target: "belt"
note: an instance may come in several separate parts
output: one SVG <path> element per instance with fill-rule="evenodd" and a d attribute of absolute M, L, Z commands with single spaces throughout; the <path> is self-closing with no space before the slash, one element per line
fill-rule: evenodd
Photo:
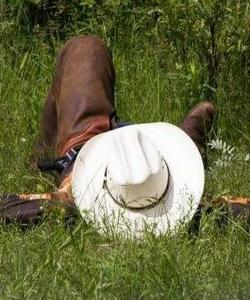
<path fill-rule="evenodd" d="M 62 173 L 65 168 L 66 168 L 74 162 L 81 148 L 81 146 L 79 146 L 75 148 L 72 148 L 68 151 L 66 152 L 64 156 L 59 158 L 47 160 L 40 161 L 38 162 L 38 166 L 39 170 L 43 172 L 56 171 L 60 174 Z"/>

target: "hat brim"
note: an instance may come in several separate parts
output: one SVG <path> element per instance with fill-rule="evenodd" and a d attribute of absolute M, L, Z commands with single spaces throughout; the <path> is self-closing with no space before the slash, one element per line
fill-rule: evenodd
<path fill-rule="evenodd" d="M 76 203 L 83 217 L 88 217 L 88 220 L 93 221 L 101 232 L 110 231 L 123 234 L 127 233 L 134 236 L 138 236 L 142 234 L 146 227 L 152 229 L 157 234 L 163 233 L 174 228 L 179 224 L 189 221 L 195 213 L 203 193 L 204 185 L 204 168 L 200 153 L 190 137 L 178 127 L 168 123 L 148 123 L 142 124 L 132 125 L 101 134 L 93 138 L 82 147 L 75 162 L 72 177 L 72 192 Z M 114 134 L 118 134 L 122 130 L 131 130 L 131 127 L 135 127 L 149 138 L 154 145 L 159 151 L 165 160 L 169 170 L 169 187 L 163 199 L 154 207 L 134 210 L 125 208 L 121 206 L 114 201 L 106 189 L 104 184 L 107 165 L 109 141 Z"/>

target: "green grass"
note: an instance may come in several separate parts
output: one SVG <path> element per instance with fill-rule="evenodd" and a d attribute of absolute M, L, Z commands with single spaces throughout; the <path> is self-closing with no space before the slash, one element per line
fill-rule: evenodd
<path fill-rule="evenodd" d="M 121 239 L 110 239 L 101 237 L 91 228 L 85 227 L 80 220 L 74 229 L 66 229 L 60 224 L 47 220 L 41 225 L 25 233 L 19 230 L 14 226 L 10 228 L 1 227 L 1 272 L 0 276 L 1 284 L 1 295 L 7 298 L 53 298 L 57 299 L 74 297 L 79 298 L 91 297 L 100 298 L 162 298 L 166 299 L 181 298 L 246 298 L 249 294 L 249 265 L 249 236 L 239 223 L 232 223 L 219 230 L 212 216 L 207 219 L 203 219 L 202 227 L 197 237 L 189 236 L 185 228 L 181 230 L 174 236 L 164 236 L 157 238 L 150 235 L 146 236 L 144 241 L 134 242 Z"/>
<path fill-rule="evenodd" d="M 0 225 L 0 298 L 18 299 L 23 298 L 39 299 L 50 298 L 56 299 L 85 298 L 154 298 L 173 299 L 228 298 L 235 299 L 248 297 L 250 293 L 249 283 L 250 279 L 250 237 L 247 224 L 229 217 L 224 225 L 219 224 L 222 212 L 216 211 L 202 218 L 200 231 L 195 234 L 189 232 L 188 227 L 180 228 L 175 235 L 165 235 L 157 238 L 148 233 L 143 241 L 130 241 L 119 238 L 99 236 L 92 227 L 85 225 L 79 217 L 75 225 L 69 228 L 63 224 L 61 213 L 54 212 L 50 213 L 40 225 L 23 231 L 18 225 Z M 51 81 L 56 50 L 35 38 L 9 35 L 1 36 L 2 46 L 0 50 L 0 118 L 1 122 L 0 141 L 0 193 L 11 193 L 54 190 L 56 184 L 52 177 L 31 172 L 28 167 L 28 161 L 39 124 L 39 119 L 47 89 Z M 142 42 L 138 45 L 134 36 L 125 48 L 122 43 L 118 42 L 112 46 L 117 75 L 116 99 L 119 114 L 122 120 L 137 122 L 166 121 L 178 124 L 188 110 L 202 99 L 200 90 L 202 67 L 195 65 L 197 72 L 190 78 L 190 62 L 185 65 L 179 65 L 174 54 L 162 45 L 152 45 Z M 216 167 L 215 162 L 220 155 L 210 150 L 209 155 L 210 168 L 207 172 L 205 191 L 203 201 L 209 203 L 217 196 L 222 194 L 243 195 L 249 196 L 250 163 L 243 161 L 249 149 L 249 118 L 248 95 L 242 83 L 246 84 L 247 78 L 230 77 L 226 71 L 220 77 L 217 95 L 214 101 L 217 108 L 217 118 L 213 133 L 237 148 L 237 154 L 228 166 Z"/>

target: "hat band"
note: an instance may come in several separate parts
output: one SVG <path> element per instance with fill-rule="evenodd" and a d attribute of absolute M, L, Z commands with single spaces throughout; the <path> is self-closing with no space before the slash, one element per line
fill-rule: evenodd
<path fill-rule="evenodd" d="M 109 196 L 113 199 L 115 203 L 124 208 L 126 208 L 133 211 L 137 211 L 145 209 L 149 209 L 159 204 L 161 200 L 165 197 L 169 189 L 170 183 L 170 175 L 168 178 L 167 184 L 165 189 L 161 196 L 157 199 L 155 199 L 155 197 L 153 202 L 149 201 L 149 203 L 150 204 L 139 207 L 133 207 L 126 205 L 127 204 L 123 201 L 118 201 L 113 195 L 108 186 L 106 178 L 107 178 L 107 167 L 106 167 L 104 175 L 105 180 L 104 178 L 103 188 L 108 192 Z M 163 161 L 164 161 L 166 168 L 168 175 L 169 173 L 169 168 L 164 158 Z M 122 200 L 121 198 L 120 200 Z"/>

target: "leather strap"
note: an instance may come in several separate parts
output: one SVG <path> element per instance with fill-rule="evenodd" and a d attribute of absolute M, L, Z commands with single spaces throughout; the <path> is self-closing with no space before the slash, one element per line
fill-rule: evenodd
<path fill-rule="evenodd" d="M 78 147 L 76 148 L 72 148 L 68 151 L 66 152 L 64 156 L 56 159 L 46 160 L 38 162 L 38 166 L 39 170 L 43 172 L 56 171 L 60 174 L 62 173 L 64 169 L 68 167 L 70 164 L 74 162 L 81 148 L 82 147 Z"/>
<path fill-rule="evenodd" d="M 89 140 L 93 137 L 99 134 L 106 132 L 115 128 L 117 128 L 117 126 L 115 126 L 116 122 L 116 116 L 115 112 L 110 115 L 98 116 L 96 116 L 92 117 L 87 127 L 83 132 L 79 133 L 75 136 L 74 136 L 69 139 L 68 139 L 66 143 L 60 147 L 59 154 L 60 156 L 64 156 L 67 151 L 69 151 L 69 149 L 77 147 L 82 146 Z"/>

